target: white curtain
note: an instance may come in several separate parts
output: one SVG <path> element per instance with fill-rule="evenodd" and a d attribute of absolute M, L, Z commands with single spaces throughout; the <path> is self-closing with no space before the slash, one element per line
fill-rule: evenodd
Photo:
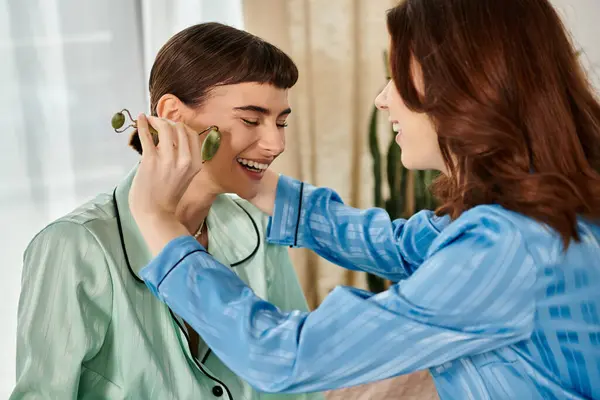
<path fill-rule="evenodd" d="M 175 33 L 187 27 L 200 22 L 207 21 L 221 22 L 243 30 L 243 21 L 241 0 L 141 0 L 141 8 L 143 31 L 144 64 L 148 73 L 156 54 L 162 45 Z M 145 82 L 149 81 L 146 74 Z"/>
<path fill-rule="evenodd" d="M 50 221 L 63 215 L 100 192 L 109 191 L 135 163 L 137 157 L 127 146 L 127 137 L 115 134 L 110 127 L 110 119 L 113 113 L 125 107 L 136 113 L 148 110 L 147 81 L 150 66 L 159 47 L 175 32 L 191 24 L 206 21 L 218 21 L 242 28 L 241 0 L 0 0 L 0 193 L 0 239 L 3 273 L 0 285 L 3 300 L 0 304 L 0 398 L 8 398 L 14 382 L 16 315 L 20 285 L 22 254 L 31 237 Z"/>
<path fill-rule="evenodd" d="M 556 7 L 572 37 L 574 44 L 581 51 L 580 55 L 581 61 L 588 74 L 593 85 L 600 96 L 600 27 L 597 20 L 600 15 L 600 1 L 596 0 L 551 0 L 551 3 Z"/>

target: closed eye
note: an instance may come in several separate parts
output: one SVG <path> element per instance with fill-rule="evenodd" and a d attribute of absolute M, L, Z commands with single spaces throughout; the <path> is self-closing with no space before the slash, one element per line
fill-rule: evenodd
<path fill-rule="evenodd" d="M 251 126 L 258 126 L 259 124 L 259 123 L 256 119 L 256 121 L 249 120 L 242 118 L 241 118 L 244 123 Z"/>
<path fill-rule="evenodd" d="M 240 119 L 247 125 L 252 126 L 257 126 L 259 125 L 259 121 L 257 120 L 250 120 L 243 118 Z M 286 122 L 282 122 L 284 123 L 279 123 L 275 124 L 280 128 L 284 128 L 288 127 L 288 123 Z"/>

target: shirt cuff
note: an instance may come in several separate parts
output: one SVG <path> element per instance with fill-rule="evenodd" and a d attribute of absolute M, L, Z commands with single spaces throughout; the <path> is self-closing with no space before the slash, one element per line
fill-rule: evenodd
<path fill-rule="evenodd" d="M 304 183 L 291 177 L 280 175 L 277 186 L 273 216 L 269 218 L 267 229 L 267 242 L 274 244 L 292 246 L 296 246 L 298 241 L 298 229 L 302 207 L 302 203 Z"/>
<path fill-rule="evenodd" d="M 149 262 L 145 267 L 140 270 L 140 276 L 154 295 L 163 301 L 159 291 L 161 282 L 190 254 L 203 252 L 206 253 L 206 249 L 192 236 L 186 235 L 174 239 L 167 244 L 160 253 Z"/>

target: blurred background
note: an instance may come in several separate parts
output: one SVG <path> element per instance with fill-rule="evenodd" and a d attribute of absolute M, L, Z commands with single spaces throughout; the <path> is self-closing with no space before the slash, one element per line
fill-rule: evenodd
<path fill-rule="evenodd" d="M 127 137 L 114 134 L 109 123 L 112 113 L 126 107 L 134 114 L 148 111 L 147 78 L 156 52 L 171 35 L 192 24 L 214 20 L 253 32 L 285 50 L 299 66 L 300 80 L 290 94 L 294 112 L 288 132 L 287 151 L 273 166 L 279 171 L 311 183 L 335 188 L 349 204 L 361 207 L 380 205 L 391 193 L 384 183 L 380 192 L 373 189 L 379 178 L 373 171 L 374 160 L 386 159 L 390 135 L 382 116 L 373 115 L 373 99 L 386 82 L 384 55 L 386 46 L 385 11 L 397 3 L 389 0 L 0 0 L 0 217 L 0 244 L 3 257 L 0 311 L 0 398 L 8 398 L 14 382 L 16 315 L 19 293 L 23 250 L 33 235 L 50 222 L 101 192 L 110 191 L 138 160 L 134 152 L 127 147 Z M 600 89 L 600 73 L 594 71 L 600 63 L 600 0 L 554 0 L 582 53 L 581 58 L 596 87 Z M 350 273 L 333 266 L 307 251 L 290 250 L 311 307 L 317 306 L 332 288 L 341 283 L 365 288 L 387 283 L 369 281 L 364 274 Z M 329 399 L 437 398 L 427 373 L 422 373 L 348 390 L 329 393 Z M 418 180 L 428 178 L 407 175 L 404 195 L 413 199 L 402 205 L 402 213 L 408 214 L 428 203 L 418 195 Z M 385 167 L 381 179 L 386 182 Z"/>

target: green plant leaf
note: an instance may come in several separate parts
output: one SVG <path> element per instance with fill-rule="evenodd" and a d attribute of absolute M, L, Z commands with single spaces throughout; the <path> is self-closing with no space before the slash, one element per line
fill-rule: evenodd
<path fill-rule="evenodd" d="M 369 148 L 373 161 L 372 168 L 374 179 L 374 202 L 376 207 L 383 207 L 384 203 L 382 195 L 381 156 L 381 154 L 379 149 L 377 133 L 377 121 L 378 109 L 374 106 L 371 112 L 369 127 Z"/>
<path fill-rule="evenodd" d="M 387 80 L 391 80 L 391 74 L 389 60 L 388 54 L 387 50 L 384 50 L 384 63 L 386 75 Z"/>
<path fill-rule="evenodd" d="M 368 273 L 367 276 L 367 284 L 368 286 L 370 291 L 374 293 L 380 293 L 384 291 L 385 289 L 385 283 L 384 279 L 380 277 L 373 274 Z"/>

